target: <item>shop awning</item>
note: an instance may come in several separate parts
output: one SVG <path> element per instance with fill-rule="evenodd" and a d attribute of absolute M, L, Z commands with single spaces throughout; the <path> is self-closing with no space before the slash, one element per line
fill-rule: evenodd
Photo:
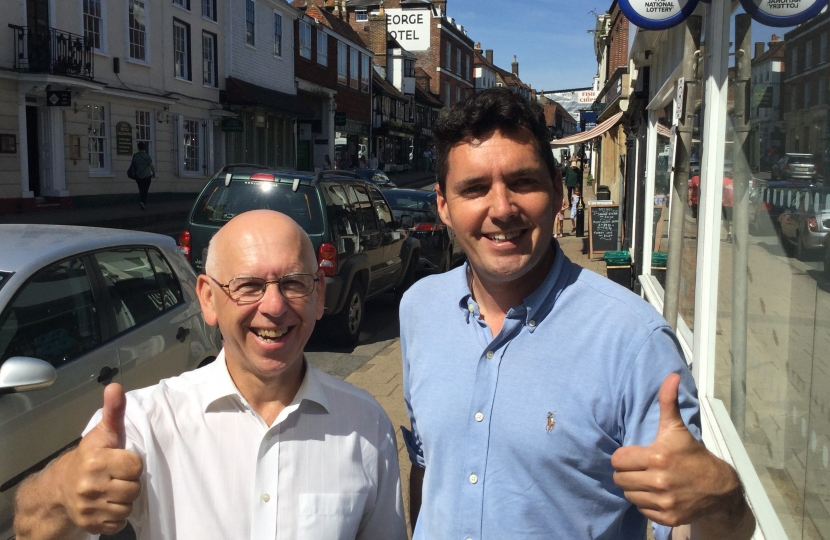
<path fill-rule="evenodd" d="M 552 147 L 560 147 L 583 143 L 588 141 L 601 135 L 616 125 L 622 117 L 623 111 L 618 113 L 591 129 L 587 131 L 579 133 L 560 139 L 555 140 L 550 143 Z"/>
<path fill-rule="evenodd" d="M 236 78 L 228 77 L 226 81 L 226 103 L 230 105 L 261 107 L 271 108 L 300 119 L 313 120 L 315 116 L 314 111 L 304 102 L 298 96 L 259 86 Z"/>

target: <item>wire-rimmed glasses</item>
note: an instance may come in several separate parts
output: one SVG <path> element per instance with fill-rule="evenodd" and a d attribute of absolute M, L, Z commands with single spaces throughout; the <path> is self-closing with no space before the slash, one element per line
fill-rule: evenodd
<path fill-rule="evenodd" d="M 227 284 L 223 284 L 214 278 L 209 276 L 214 282 L 225 290 L 232 300 L 239 302 L 255 302 L 260 300 L 264 295 L 269 284 L 276 284 L 283 297 L 287 299 L 295 299 L 308 296 L 314 291 L 315 285 L 320 278 L 308 273 L 295 273 L 283 276 L 275 280 L 267 280 L 255 277 L 242 276 L 231 279 Z"/>

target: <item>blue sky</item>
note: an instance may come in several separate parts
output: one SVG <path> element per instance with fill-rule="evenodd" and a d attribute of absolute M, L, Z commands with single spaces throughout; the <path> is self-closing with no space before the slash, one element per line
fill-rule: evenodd
<path fill-rule="evenodd" d="M 518 58 L 522 80 L 538 90 L 551 90 L 591 86 L 597 67 L 593 44 L 593 34 L 587 32 L 595 28 L 596 18 L 592 11 L 599 13 L 607 11 L 611 4 L 610 0 L 539 0 L 527 3 L 514 0 L 447 0 L 447 14 L 463 25 L 474 42 L 480 42 L 483 49 L 494 49 L 494 62 L 503 69 L 510 70 L 514 53 Z M 753 41 L 768 41 L 774 32 L 782 37 L 790 28 L 770 28 L 753 21 Z"/>

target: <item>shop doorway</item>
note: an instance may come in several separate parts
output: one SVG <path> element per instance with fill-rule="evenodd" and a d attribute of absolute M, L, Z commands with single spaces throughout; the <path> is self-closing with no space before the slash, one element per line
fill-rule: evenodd
<path fill-rule="evenodd" d="M 38 108 L 35 106 L 26 106 L 27 154 L 28 163 L 29 191 L 33 192 L 34 196 L 40 196 L 40 148 L 39 139 Z"/>

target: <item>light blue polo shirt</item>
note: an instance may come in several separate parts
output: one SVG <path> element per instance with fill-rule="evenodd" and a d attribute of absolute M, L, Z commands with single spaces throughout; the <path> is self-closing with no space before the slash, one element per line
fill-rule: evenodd
<path fill-rule="evenodd" d="M 404 296 L 400 311 L 404 390 L 412 431 L 404 434 L 412 461 L 425 468 L 422 505 L 413 540 L 596 539 L 644 539 L 647 521 L 614 484 L 610 455 L 623 445 L 649 445 L 655 438 L 659 416 L 658 390 L 665 377 L 672 372 L 681 374 L 680 401 L 682 415 L 694 436 L 700 438 L 698 405 L 694 382 L 675 337 L 664 320 L 649 303 L 607 279 L 571 263 L 554 240 L 555 262 L 544 283 L 521 304 L 509 311 L 500 334 L 494 339 L 469 291 L 466 266 L 447 273 L 422 279 Z M 656 538 L 665 538 L 669 529 L 657 527 Z"/>

